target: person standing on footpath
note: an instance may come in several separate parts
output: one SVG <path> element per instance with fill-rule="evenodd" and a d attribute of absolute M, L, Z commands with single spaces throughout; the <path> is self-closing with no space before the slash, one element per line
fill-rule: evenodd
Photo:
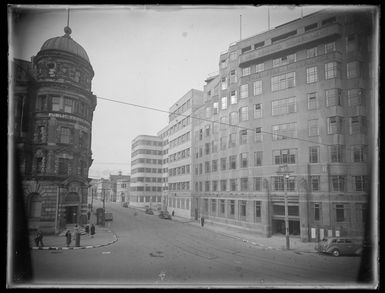
<path fill-rule="evenodd" d="M 69 247 L 71 243 L 72 237 L 70 230 L 67 230 L 66 234 L 65 235 L 66 239 L 66 243 L 67 247 Z"/>
<path fill-rule="evenodd" d="M 92 239 L 95 233 L 95 228 L 94 224 L 92 224 L 90 230 L 91 237 Z"/>
<path fill-rule="evenodd" d="M 204 220 L 205 220 L 203 216 L 201 218 L 201 225 L 203 228 L 204 224 Z"/>
<path fill-rule="evenodd" d="M 42 232 L 38 229 L 36 233 L 35 240 L 35 242 L 36 246 L 40 247 L 44 246 L 43 241 L 43 236 Z"/>

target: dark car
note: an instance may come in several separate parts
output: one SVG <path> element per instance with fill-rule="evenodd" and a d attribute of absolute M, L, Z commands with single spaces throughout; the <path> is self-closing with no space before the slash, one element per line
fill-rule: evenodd
<path fill-rule="evenodd" d="M 160 211 L 159 216 L 159 218 L 166 219 L 170 219 L 170 220 L 172 219 L 170 213 L 169 215 L 168 211 Z"/>
<path fill-rule="evenodd" d="M 146 208 L 145 211 L 146 214 L 153 215 L 154 214 L 151 208 Z"/>
<path fill-rule="evenodd" d="M 125 201 L 122 205 L 123 207 L 128 208 L 128 203 L 126 202 Z"/>
<path fill-rule="evenodd" d="M 333 237 L 329 238 L 325 238 L 317 244 L 315 248 L 318 252 L 323 253 L 331 254 L 336 257 L 342 255 L 351 255 L 355 254 L 360 255 L 362 252 L 363 242 L 362 244 L 362 239 L 358 238 L 340 237 Z"/>

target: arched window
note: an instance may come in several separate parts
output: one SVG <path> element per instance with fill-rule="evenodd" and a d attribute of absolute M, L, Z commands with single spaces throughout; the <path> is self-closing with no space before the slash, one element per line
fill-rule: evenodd
<path fill-rule="evenodd" d="M 36 193 L 32 193 L 29 198 L 29 217 L 32 218 L 39 218 L 41 217 L 41 213 L 42 203 L 40 194 Z"/>

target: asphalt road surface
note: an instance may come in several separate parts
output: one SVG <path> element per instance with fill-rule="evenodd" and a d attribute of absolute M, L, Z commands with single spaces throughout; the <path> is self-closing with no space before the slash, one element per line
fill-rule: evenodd
<path fill-rule="evenodd" d="M 276 251 L 254 246 L 191 224 L 161 219 L 156 215 L 148 215 L 141 211 L 134 215 L 135 210 L 123 207 L 115 203 L 106 204 L 107 212 L 113 212 L 114 219 L 110 227 L 118 235 L 118 241 L 112 245 L 90 249 L 55 251 L 33 250 L 32 255 L 34 274 L 34 284 L 41 286 L 113 286 L 153 286 L 157 287 L 170 286 L 192 287 L 225 286 L 277 287 L 284 286 L 341 286 L 354 285 L 361 258 L 350 256 L 333 257 L 314 253 L 304 253 L 298 254 L 293 251 Z"/>

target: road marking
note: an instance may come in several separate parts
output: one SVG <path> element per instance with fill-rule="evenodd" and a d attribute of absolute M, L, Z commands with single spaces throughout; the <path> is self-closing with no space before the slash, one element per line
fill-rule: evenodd
<path fill-rule="evenodd" d="M 110 254 L 112 252 L 108 251 L 104 251 L 104 252 L 101 253 L 103 254 Z"/>

